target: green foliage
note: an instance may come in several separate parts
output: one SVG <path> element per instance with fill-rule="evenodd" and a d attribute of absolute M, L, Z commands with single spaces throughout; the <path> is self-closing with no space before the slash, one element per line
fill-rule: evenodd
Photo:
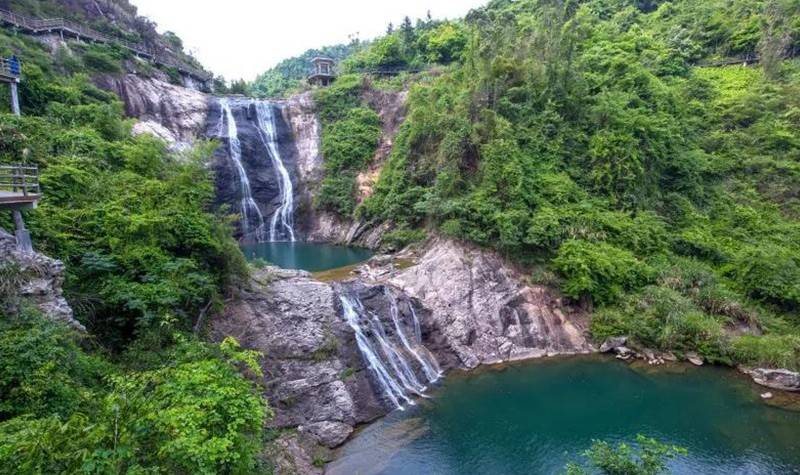
<path fill-rule="evenodd" d="M 420 229 L 411 229 L 401 228 L 389 232 L 383 235 L 382 241 L 383 245 L 390 249 L 401 250 L 410 244 L 424 240 L 426 237 L 426 233 Z"/>
<path fill-rule="evenodd" d="M 700 352 L 713 361 L 735 362 L 753 358 L 732 349 L 733 336 L 746 329 L 796 334 L 800 202 L 795 191 L 800 188 L 799 61 L 781 59 L 797 49 L 800 29 L 790 20 L 793 3 L 735 0 L 648 2 L 498 0 L 471 12 L 463 22 L 441 24 L 426 30 L 401 27 L 347 61 L 353 67 L 395 62 L 411 65 L 423 63 L 413 46 L 440 35 L 466 38 L 453 66 L 432 77 L 421 77 L 411 86 L 407 115 L 373 193 L 356 211 L 360 217 L 374 221 L 391 221 L 407 230 L 433 226 L 441 233 L 495 248 L 520 264 L 531 265 L 571 297 L 598 306 L 592 327 L 596 338 L 625 333 L 646 345 Z M 699 62 L 754 54 L 770 44 L 773 64 L 764 67 L 696 67 Z M 796 365 L 791 358 L 771 358 Z"/>
<path fill-rule="evenodd" d="M 467 29 L 462 22 L 438 21 L 429 18 L 425 21 L 419 19 L 416 25 L 412 25 L 408 17 L 398 31 L 391 29 L 386 36 L 379 38 L 350 56 L 343 62 L 342 67 L 345 71 L 356 72 L 389 71 L 423 67 L 430 64 L 449 64 L 461 58 L 468 41 Z"/>
<path fill-rule="evenodd" d="M 129 54 L 114 47 L 73 43 L 51 56 L 40 43 L 24 36 L 10 37 L 0 31 L 0 55 L 17 54 L 24 62 L 20 92 L 23 117 L 17 117 L 0 110 L 0 163 L 23 161 L 39 165 L 44 195 L 37 209 L 25 213 L 37 250 L 65 262 L 64 293 L 78 318 L 90 332 L 83 335 L 39 316 L 17 292 L 22 280 L 36 276 L 36 267 L 0 266 L 0 473 L 258 473 L 262 468 L 257 461 L 264 421 L 272 415 L 251 381 L 242 375 L 261 376 L 259 354 L 243 349 L 230 338 L 217 345 L 204 344 L 186 335 L 201 313 L 219 303 L 224 292 L 247 274 L 247 266 L 224 216 L 212 207 L 215 186 L 206 162 L 217 145 L 200 143 L 190 151 L 171 153 L 163 142 L 148 135 L 132 137 L 119 97 L 95 87 L 89 77 L 77 71 L 118 74 Z M 38 1 L 42 13 L 60 16 L 62 6 Z M 4 227 L 11 221 L 5 214 L 0 219 Z"/>
<path fill-rule="evenodd" d="M 767 335 L 759 337 L 745 335 L 734 339 L 732 343 L 732 354 L 736 360 L 746 365 L 785 368 L 800 368 L 800 335 Z"/>
<path fill-rule="evenodd" d="M 606 475 L 657 475 L 666 471 L 668 461 L 676 457 L 687 455 L 686 449 L 680 447 L 667 445 L 638 434 L 635 448 L 622 442 L 616 447 L 605 441 L 594 441 L 590 449 L 583 454 L 589 459 L 590 467 L 581 466 L 573 463 L 568 465 L 565 474 L 570 475 L 587 475 L 593 473 L 598 473 Z"/>
<path fill-rule="evenodd" d="M 81 348 L 79 335 L 61 324 L 44 319 L 34 312 L 27 311 L 14 317 L 3 319 L 0 325 L 0 389 L 0 473 L 117 473 L 130 471 L 140 473 L 253 473 L 263 420 L 271 414 L 252 387 L 228 361 L 254 363 L 251 353 L 241 351 L 235 341 L 226 340 L 219 348 L 179 337 L 177 346 L 169 350 L 157 367 L 141 372 L 110 364 L 100 353 L 92 354 Z"/>
<path fill-rule="evenodd" d="M 363 47 L 363 43 L 355 39 L 349 43 L 308 50 L 299 56 L 283 60 L 271 69 L 259 75 L 248 87 L 253 94 L 259 97 L 284 97 L 305 87 L 305 82 L 309 74 L 313 71 L 312 60 L 316 57 L 328 57 L 339 63 Z"/>
<path fill-rule="evenodd" d="M 562 245 L 553 261 L 555 268 L 565 276 L 566 280 L 563 286 L 564 292 L 571 297 L 577 298 L 587 295 L 592 297 L 595 302 L 602 303 L 613 302 L 624 290 L 637 287 L 648 280 L 649 268 L 628 251 L 613 246 L 605 243 L 594 243 L 578 240 L 571 240 Z"/>
<path fill-rule="evenodd" d="M 318 113 L 323 125 L 321 145 L 321 151 L 325 161 L 325 174 L 315 199 L 315 207 L 334 212 L 342 216 L 352 215 L 356 205 L 356 177 L 359 172 L 365 169 L 370 162 L 375 152 L 381 132 L 380 119 L 376 113 L 362 104 L 362 78 L 356 75 L 344 75 L 330 87 L 316 91 L 315 97 Z"/>

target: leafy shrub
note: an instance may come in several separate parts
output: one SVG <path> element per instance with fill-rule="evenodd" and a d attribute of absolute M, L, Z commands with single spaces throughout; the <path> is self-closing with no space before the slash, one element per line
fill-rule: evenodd
<path fill-rule="evenodd" d="M 754 366 L 762 366 L 795 369 L 800 369 L 800 336 L 794 335 L 769 335 L 753 336 L 746 335 L 735 338 L 732 342 L 732 353 L 735 360 L 744 364 Z"/>
<path fill-rule="evenodd" d="M 97 72 L 106 73 L 117 74 L 122 72 L 122 67 L 117 59 L 107 52 L 97 49 L 91 49 L 84 53 L 82 58 L 85 66 Z"/>
<path fill-rule="evenodd" d="M 563 289 L 568 296 L 575 298 L 588 296 L 598 303 L 614 302 L 626 289 L 633 288 L 647 281 L 651 270 L 629 252 L 605 243 L 595 243 L 578 240 L 571 240 L 562 245 L 553 261 L 554 266 L 565 278 Z"/>
<path fill-rule="evenodd" d="M 420 229 L 412 229 L 400 228 L 384 234 L 382 241 L 383 245 L 389 249 L 398 250 L 402 249 L 410 244 L 424 240 L 426 236 L 425 231 Z"/>
<path fill-rule="evenodd" d="M 325 174 L 314 204 L 319 208 L 328 210 L 344 216 L 352 215 L 356 205 L 355 191 L 357 173 L 364 169 L 371 160 L 375 152 L 381 132 L 379 116 L 373 111 L 363 107 L 352 107 L 336 113 L 337 118 L 323 127 L 321 150 L 324 159 Z M 340 98 L 333 102 L 339 102 Z"/>
<path fill-rule="evenodd" d="M 602 474 L 611 475 L 655 475 L 666 472 L 668 461 L 673 458 L 687 455 L 686 449 L 676 446 L 667 445 L 638 434 L 635 447 L 622 443 L 615 447 L 604 441 L 593 441 L 591 448 L 584 453 L 591 463 L 591 467 L 598 469 Z M 596 471 L 573 463 L 567 466 L 566 475 L 587 475 Z"/>

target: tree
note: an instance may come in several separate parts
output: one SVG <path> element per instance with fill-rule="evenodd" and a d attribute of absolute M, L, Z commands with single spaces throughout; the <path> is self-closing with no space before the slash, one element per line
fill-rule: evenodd
<path fill-rule="evenodd" d="M 687 453 L 686 449 L 667 445 L 639 434 L 635 448 L 623 443 L 615 447 L 604 441 L 594 441 L 591 448 L 585 452 L 584 456 L 588 458 L 592 468 L 577 465 L 573 463 L 568 465 L 566 469 L 566 475 L 588 475 L 598 471 L 604 475 L 656 475 L 665 472 L 668 460 Z"/>
<path fill-rule="evenodd" d="M 786 0 L 769 0 L 764 7 L 763 22 L 763 32 L 758 44 L 758 48 L 761 64 L 767 77 L 773 79 L 777 77 L 783 60 L 792 41 L 792 37 L 788 22 L 792 18 L 796 18 L 800 13 L 800 3 Z"/>

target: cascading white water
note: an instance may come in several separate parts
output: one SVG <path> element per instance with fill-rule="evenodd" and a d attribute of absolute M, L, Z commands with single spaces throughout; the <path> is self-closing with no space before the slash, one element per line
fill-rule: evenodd
<path fill-rule="evenodd" d="M 273 104 L 259 100 L 255 105 L 259 134 L 270 158 L 275 172 L 281 198 L 281 204 L 272 215 L 269 236 L 270 241 L 276 241 L 280 236 L 294 242 L 295 236 L 293 226 L 294 198 L 293 186 L 288 171 L 283 162 L 278 145 L 278 137 Z"/>
<path fill-rule="evenodd" d="M 395 329 L 405 348 L 420 364 L 427 377 L 430 382 L 435 382 L 441 377 L 442 373 L 435 358 L 421 343 L 421 331 L 419 321 L 415 311 L 412 305 L 408 305 L 413 319 L 414 330 L 415 334 L 415 344 L 413 347 L 409 342 L 399 318 L 399 310 L 397 301 L 393 294 L 386 288 L 385 293 L 391 304 L 390 310 Z"/>
<path fill-rule="evenodd" d="M 238 130 L 229 99 L 222 97 L 219 101 L 221 111 L 217 135 L 221 138 L 228 137 L 229 154 L 235 165 L 240 184 L 241 200 L 242 229 L 244 236 L 253 235 L 258 242 L 264 239 L 264 221 L 263 216 L 253 197 L 249 179 L 245 168 L 242 163 L 241 143 L 238 136 Z M 252 211 L 257 222 L 254 228 L 250 221 Z M 225 130 L 223 124 L 228 125 Z"/>
<path fill-rule="evenodd" d="M 355 333 L 358 347 L 375 379 L 381 387 L 383 393 L 397 408 L 402 409 L 404 404 L 414 405 L 412 395 L 423 396 L 427 388 L 417 377 L 410 358 L 417 362 L 430 383 L 435 382 L 442 374 L 434 357 L 422 344 L 418 337 L 410 342 L 401 322 L 397 301 L 388 289 L 385 294 L 390 301 L 392 318 L 396 335 L 400 340 L 399 345 L 388 337 L 379 316 L 365 309 L 357 296 L 340 292 L 339 297 L 343 308 L 344 318 Z M 415 326 L 419 325 L 416 314 L 411 308 Z"/>

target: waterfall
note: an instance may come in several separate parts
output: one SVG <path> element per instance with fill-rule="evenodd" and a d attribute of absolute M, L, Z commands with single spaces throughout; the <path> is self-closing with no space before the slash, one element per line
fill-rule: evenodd
<path fill-rule="evenodd" d="M 293 226 L 293 214 L 294 208 L 293 197 L 293 186 L 287 169 L 282 160 L 277 142 L 278 138 L 273 105 L 267 102 L 259 101 L 255 106 L 258 123 L 259 136 L 266 149 L 274 168 L 281 198 L 281 203 L 272 216 L 270 223 L 270 230 L 269 237 L 270 241 L 276 241 L 279 235 L 294 243 L 295 237 Z"/>
<path fill-rule="evenodd" d="M 386 288 L 385 293 L 391 304 L 390 311 L 396 332 L 407 351 L 419 362 L 429 381 L 434 382 L 440 378 L 442 373 L 435 358 L 421 343 L 421 333 L 419 321 L 412 304 L 408 305 L 412 316 L 414 328 L 415 339 L 415 343 L 414 347 L 410 344 L 400 321 L 398 304 L 396 299 L 392 293 Z"/>
<path fill-rule="evenodd" d="M 245 236 L 253 232 L 256 239 L 260 241 L 264 239 L 264 218 L 252 195 L 250 183 L 247 173 L 242 163 L 241 143 L 238 136 L 238 130 L 231 106 L 228 98 L 221 98 L 219 102 L 221 110 L 217 136 L 223 138 L 224 124 L 227 125 L 226 135 L 228 139 L 229 154 L 235 165 L 240 185 L 241 199 L 242 231 Z M 251 223 L 251 211 L 258 222 L 254 228 Z"/>
<path fill-rule="evenodd" d="M 360 299 L 353 293 L 348 293 L 340 289 L 339 296 L 343 309 L 344 319 L 354 331 L 358 347 L 371 373 L 386 397 L 397 408 L 402 410 L 404 404 L 414 405 L 413 396 L 424 396 L 424 392 L 427 388 L 417 375 L 415 367 L 420 367 L 428 383 L 432 383 L 440 378 L 441 372 L 435 358 L 423 345 L 416 330 L 411 340 L 406 334 L 396 299 L 387 289 L 384 294 L 389 300 L 395 340 L 387 334 L 387 331 L 378 315 L 366 309 Z M 414 328 L 420 325 L 412 306 L 410 305 Z"/>

